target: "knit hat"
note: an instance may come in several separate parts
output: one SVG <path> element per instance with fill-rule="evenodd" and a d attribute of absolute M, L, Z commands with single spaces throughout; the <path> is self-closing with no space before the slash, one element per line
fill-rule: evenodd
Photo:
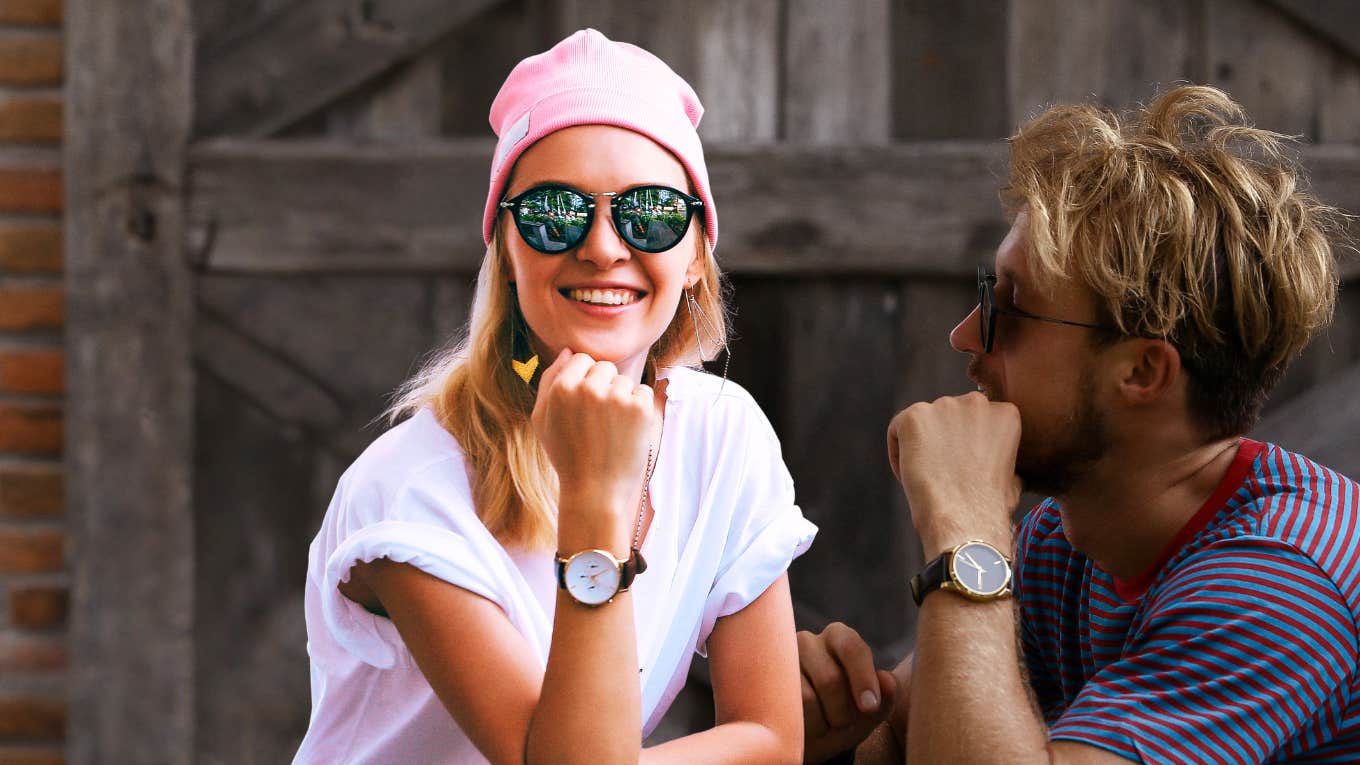
<path fill-rule="evenodd" d="M 515 162 L 524 151 L 545 135 L 570 126 L 596 124 L 622 127 L 644 135 L 672 153 L 684 165 L 697 196 L 703 201 L 704 227 L 711 248 L 717 244 L 717 218 L 701 144 L 696 130 L 704 109 L 692 88 L 660 59 L 635 45 L 612 41 L 592 28 L 573 33 L 548 51 L 523 59 L 510 73 L 491 106 L 489 121 L 499 139 L 491 167 L 490 186 L 484 216 L 484 240 L 489 244 L 502 195 Z"/>

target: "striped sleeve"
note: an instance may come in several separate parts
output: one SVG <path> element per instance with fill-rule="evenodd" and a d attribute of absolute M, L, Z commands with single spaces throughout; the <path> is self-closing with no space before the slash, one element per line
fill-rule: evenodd
<path fill-rule="evenodd" d="M 1120 659 L 1104 667 L 1088 682 L 1049 732 L 1052 738 L 1087 742 L 1134 760 L 1151 763 L 1263 763 L 1299 736 L 1329 738 L 1339 729 L 1348 697 L 1347 677 L 1357 658 L 1356 623 L 1341 593 L 1319 565 L 1293 547 L 1273 539 L 1241 537 L 1208 545 L 1187 558 L 1155 593 L 1136 640 Z"/>

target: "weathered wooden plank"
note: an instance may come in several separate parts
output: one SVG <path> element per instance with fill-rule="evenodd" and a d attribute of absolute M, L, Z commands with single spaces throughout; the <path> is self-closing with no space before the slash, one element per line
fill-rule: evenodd
<path fill-rule="evenodd" d="M 896 409 L 891 374 L 900 367 L 896 338 L 899 320 L 896 284 L 879 280 L 800 280 L 784 286 L 785 310 L 780 331 L 786 338 L 786 396 L 775 423 L 784 446 L 784 456 L 797 487 L 797 500 L 805 515 L 820 528 L 817 542 L 790 570 L 801 598 L 831 618 L 854 624 L 872 646 L 899 640 L 910 624 L 909 595 L 898 565 L 865 565 L 866 554 L 879 561 L 901 561 L 899 546 L 910 526 L 895 499 L 901 495 L 887 460 L 883 429 Z"/>
<path fill-rule="evenodd" d="M 1360 364 L 1359 362 L 1277 408 L 1253 430 L 1252 437 L 1273 442 L 1301 453 L 1350 477 L 1360 476 L 1360 439 L 1355 438 L 1360 429 L 1360 398 L 1354 394 L 1360 384 Z"/>
<path fill-rule="evenodd" d="M 411 61 L 397 66 L 389 75 L 378 78 L 367 88 L 350 96 L 325 112 L 326 133 L 334 138 L 342 136 L 357 140 L 381 142 L 431 138 L 440 133 L 443 110 L 442 96 L 444 71 L 441 60 L 429 51 Z"/>
<path fill-rule="evenodd" d="M 263 18 L 248 34 L 239 34 L 212 49 L 200 50 L 196 62 L 196 132 L 201 135 L 229 135 L 267 136 L 289 126 L 402 61 L 410 59 L 497 0 L 409 0 L 399 3 L 353 2 L 349 0 L 302 0 Z"/>
<path fill-rule="evenodd" d="M 1057 0 L 1027 0 L 1010 4 L 1011 40 L 1009 58 L 1011 121 L 1017 124 L 1051 103 L 1094 101 L 1120 108 L 1148 99 L 1158 90 L 1167 89 L 1179 80 L 1203 81 L 1202 73 L 1198 71 L 1198 40 L 1194 37 L 1196 4 L 1172 0 L 1133 2 L 1102 0 L 1074 4 Z"/>
<path fill-rule="evenodd" d="M 70 701 L 66 757 L 73 764 L 112 762 L 192 762 L 194 747 L 194 527 L 192 509 L 192 279 L 182 251 L 184 172 L 192 106 L 192 35 L 188 0 L 128 0 L 119 3 L 81 2 L 66 6 L 66 214 L 65 225 L 67 398 L 66 476 L 72 574 Z"/>
<path fill-rule="evenodd" d="M 1290 16 L 1302 23 L 1315 33 L 1337 46 L 1352 57 L 1360 57 L 1360 18 L 1353 0 L 1266 0 Z"/>
<path fill-rule="evenodd" d="M 888 0 L 865 0 L 850 4 L 825 3 L 818 0 L 790 0 L 786 8 L 783 58 L 784 86 L 782 109 L 782 139 L 815 144 L 879 144 L 889 142 L 891 129 L 890 12 Z"/>
<path fill-rule="evenodd" d="M 706 109 L 699 131 L 705 141 L 767 142 L 777 139 L 778 125 L 780 0 L 694 0 L 684 3 L 638 3 L 631 0 L 570 0 L 560 3 L 557 19 L 558 38 L 584 27 L 595 27 L 612 39 L 636 44 L 657 55 L 694 87 Z"/>
<path fill-rule="evenodd" d="M 899 140 L 996 139 L 1009 135 L 1013 127 L 1007 103 L 1008 27 L 1010 4 L 1003 0 L 959 0 L 953 3 L 936 0 L 897 0 L 892 7 L 892 85 L 893 137 Z"/>
<path fill-rule="evenodd" d="M 1211 82 L 1225 89 L 1244 107 L 1257 125 L 1284 133 L 1318 140 L 1318 74 L 1329 62 L 1325 48 L 1306 30 L 1272 6 L 1261 1 L 1225 0 L 1205 0 L 1205 47 Z"/>
<path fill-rule="evenodd" d="M 332 143 L 218 142 L 194 148 L 192 218 L 214 233 L 200 265 L 213 271 L 275 273 L 340 272 L 475 272 L 484 254 L 479 228 L 491 143 L 466 141 L 386 148 Z M 859 147 L 716 147 L 709 152 L 710 173 L 718 196 L 722 224 L 719 258 L 732 273 L 788 275 L 839 274 L 970 276 L 977 262 L 994 253 L 1001 216 L 995 193 L 1005 173 L 1006 148 L 999 142 L 961 142 Z M 1360 213 L 1360 146 L 1303 146 L 1302 157 L 1312 171 L 1314 190 L 1323 200 Z M 1346 274 L 1360 274 L 1360 263 L 1351 258 Z"/>
<path fill-rule="evenodd" d="M 314 506 L 310 487 L 315 463 L 324 452 L 305 430 L 275 416 L 255 396 L 246 396 L 211 372 L 199 375 L 195 398 L 196 424 L 194 511 L 198 554 L 195 656 L 197 696 L 195 758 L 175 761 L 212 765 L 289 762 L 306 728 L 310 706 L 303 599 L 308 545 L 317 528 L 312 516 L 325 508 L 330 495 Z"/>
<path fill-rule="evenodd" d="M 479 230 L 490 144 L 482 141 L 390 149 L 341 145 L 220 142 L 196 148 L 194 164 L 194 217 L 216 230 L 203 266 L 222 271 L 294 273 L 312 271 L 475 271 L 484 253 Z M 719 257 L 734 272 L 790 274 L 835 273 L 965 273 L 995 246 L 976 237 L 977 230 L 991 231 L 1000 217 L 995 180 L 1003 172 L 1004 146 L 966 144 L 822 150 L 785 145 L 711 150 L 710 173 L 719 194 L 722 229 Z"/>
<path fill-rule="evenodd" d="M 347 401 L 316 375 L 310 374 L 295 361 L 274 349 L 268 348 L 212 312 L 202 312 L 195 328 L 194 346 L 195 361 L 219 380 L 242 394 L 286 428 L 303 429 L 324 433 L 340 425 L 346 418 Z"/>

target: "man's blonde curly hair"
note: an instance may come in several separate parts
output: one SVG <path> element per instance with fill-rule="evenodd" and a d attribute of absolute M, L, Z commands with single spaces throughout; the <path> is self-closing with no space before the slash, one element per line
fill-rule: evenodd
<path fill-rule="evenodd" d="M 1132 335 L 1165 339 L 1176 347 L 1188 374 L 1191 410 L 1209 439 L 1245 433 L 1254 425 L 1265 399 L 1289 363 L 1331 319 L 1338 286 L 1333 247 L 1346 218 L 1307 194 L 1299 166 L 1284 152 L 1291 138 L 1250 126 L 1241 107 L 1219 89 L 1186 85 L 1165 93 L 1149 105 L 1124 117 L 1087 105 L 1053 107 L 1022 126 L 1011 139 L 1010 181 L 1001 194 L 1008 209 L 1028 211 L 1028 247 L 1036 276 L 1046 285 L 1071 276 L 1094 291 L 1103 321 L 1119 331 L 1095 336 L 1099 344 Z"/>

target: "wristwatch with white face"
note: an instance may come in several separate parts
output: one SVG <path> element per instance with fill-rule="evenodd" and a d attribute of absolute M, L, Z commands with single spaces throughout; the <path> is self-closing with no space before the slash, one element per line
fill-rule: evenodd
<path fill-rule="evenodd" d="M 928 564 L 925 569 L 911 580 L 912 596 L 918 607 L 927 595 L 937 589 L 944 589 L 973 600 L 984 601 L 1001 599 L 1011 596 L 1012 571 L 1010 562 L 996 547 L 981 541 L 971 540 L 947 551 Z"/>
<path fill-rule="evenodd" d="M 576 601 L 586 606 L 598 606 L 608 602 L 618 594 L 628 590 L 636 574 L 641 573 L 646 567 L 640 554 L 633 550 L 627 560 L 616 559 L 610 552 L 598 549 L 586 549 L 564 558 L 560 553 L 556 556 L 556 568 L 559 587 L 564 590 Z"/>

